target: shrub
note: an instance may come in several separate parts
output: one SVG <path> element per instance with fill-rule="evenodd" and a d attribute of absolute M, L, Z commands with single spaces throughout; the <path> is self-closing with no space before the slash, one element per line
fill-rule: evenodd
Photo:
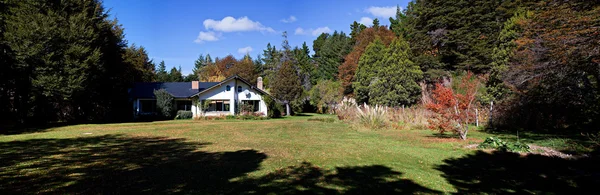
<path fill-rule="evenodd" d="M 376 105 L 375 107 L 371 107 L 366 104 L 364 104 L 363 108 L 357 107 L 356 107 L 358 112 L 357 115 L 359 123 L 365 126 L 373 129 L 377 129 L 382 128 L 386 126 L 387 114 L 387 108 L 383 106 L 380 106 Z"/>
<path fill-rule="evenodd" d="M 160 115 L 165 118 L 172 119 L 174 112 L 174 106 L 173 102 L 174 100 L 173 96 L 163 89 L 158 89 L 160 90 L 154 90 L 154 94 L 156 98 L 157 109 Z"/>
<path fill-rule="evenodd" d="M 494 149 L 502 151 L 517 152 L 531 152 L 530 147 L 526 144 L 518 142 L 511 143 L 509 142 L 504 141 L 498 138 L 493 137 L 490 137 L 486 138 L 478 147 L 478 148 L 483 149 Z"/>
<path fill-rule="evenodd" d="M 428 120 L 430 129 L 436 130 L 442 133 L 449 131 L 459 135 L 461 139 L 466 140 L 469 129 L 469 124 L 475 121 L 474 103 L 479 85 L 479 81 L 474 77 L 473 73 L 468 72 L 467 75 L 462 77 L 455 90 L 438 83 L 433 91 L 432 102 L 426 104 L 427 108 L 438 115 Z"/>
<path fill-rule="evenodd" d="M 190 119 L 194 116 L 193 115 L 192 111 L 188 111 L 181 110 L 177 111 L 177 115 L 176 115 L 175 119 Z"/>
<path fill-rule="evenodd" d="M 282 106 L 276 102 L 277 101 L 270 96 L 266 95 L 262 97 L 268 109 L 268 117 L 271 118 L 280 118 L 281 116 L 282 110 L 284 110 Z"/>
<path fill-rule="evenodd" d="M 236 116 L 234 115 L 226 115 L 226 118 L 227 120 L 236 119 Z"/>

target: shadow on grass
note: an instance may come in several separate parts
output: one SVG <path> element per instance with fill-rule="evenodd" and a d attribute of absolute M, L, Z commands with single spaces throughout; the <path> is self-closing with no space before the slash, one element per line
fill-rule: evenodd
<path fill-rule="evenodd" d="M 598 165 L 598 159 L 593 157 L 576 160 L 571 160 L 535 155 L 522 156 L 515 153 L 498 152 L 490 153 L 480 151 L 460 158 L 446 159 L 443 164 L 435 168 L 443 172 L 443 176 L 453 185 L 457 188 L 459 194 L 586 194 L 595 191 L 600 184 L 600 173 Z"/>
<path fill-rule="evenodd" d="M 34 133 L 45 132 L 53 128 L 63 127 L 67 126 L 89 124 L 100 124 L 133 123 L 147 122 L 168 121 L 174 119 L 154 118 L 139 118 L 141 119 L 129 120 L 125 120 L 109 122 L 99 122 L 83 121 L 61 122 L 53 122 L 37 124 L 35 123 L 23 125 L 13 124 L 6 125 L 0 124 L 0 135 L 13 135 Z"/>
<path fill-rule="evenodd" d="M 334 170 L 326 170 L 315 166 L 308 162 L 304 162 L 296 166 L 291 166 L 274 172 L 262 177 L 256 178 L 248 178 L 238 183 L 243 186 L 254 186 L 252 187 L 245 187 L 242 189 L 252 189 L 249 191 L 234 193 L 246 193 L 267 194 L 271 193 L 280 194 L 406 194 L 425 193 L 429 194 L 442 192 L 429 189 L 406 179 L 400 179 L 402 173 L 391 170 L 389 167 L 379 165 L 367 166 L 345 167 L 339 167 Z"/>
<path fill-rule="evenodd" d="M 402 174 L 384 166 L 339 167 L 334 170 L 323 170 L 308 163 L 304 163 L 261 176 L 251 177 L 246 174 L 259 169 L 260 163 L 266 159 L 266 155 L 255 150 L 242 150 L 226 152 L 208 152 L 200 150 L 209 143 L 199 143 L 187 142 L 183 139 L 174 139 L 162 137 L 129 137 L 121 135 L 106 135 L 90 137 L 59 139 L 36 139 L 0 143 L 0 194 L 31 194 L 40 193 L 63 194 L 134 194 L 141 193 L 164 194 L 263 194 L 272 192 L 279 194 L 339 194 L 343 193 L 356 194 L 420 193 L 439 193 L 402 178 Z"/>
<path fill-rule="evenodd" d="M 0 143 L 0 194 L 30 194 L 42 192 L 64 194 L 103 194 L 143 192 L 166 193 L 186 192 L 215 194 L 228 191 L 229 179 L 241 176 L 258 169 L 260 163 L 268 156 L 254 150 L 242 150 L 230 152 L 205 152 L 196 150 L 210 143 L 199 144 L 186 142 L 182 139 L 173 139 L 158 137 L 134 138 L 122 136 L 108 135 L 94 137 L 63 139 L 37 139 Z"/>

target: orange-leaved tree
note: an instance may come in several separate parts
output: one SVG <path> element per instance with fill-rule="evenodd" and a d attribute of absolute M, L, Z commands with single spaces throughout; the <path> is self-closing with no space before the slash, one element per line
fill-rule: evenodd
<path fill-rule="evenodd" d="M 428 120 L 430 129 L 439 131 L 440 133 L 451 132 L 458 134 L 461 139 L 466 140 L 469 129 L 469 125 L 475 120 L 475 112 L 473 108 L 475 103 L 476 95 L 480 84 L 477 78 L 474 77 L 473 73 L 469 72 L 464 76 L 462 77 L 455 90 L 440 83 L 437 83 L 435 88 L 432 92 L 432 101 L 426 104 L 426 108 L 436 113 L 435 117 Z"/>

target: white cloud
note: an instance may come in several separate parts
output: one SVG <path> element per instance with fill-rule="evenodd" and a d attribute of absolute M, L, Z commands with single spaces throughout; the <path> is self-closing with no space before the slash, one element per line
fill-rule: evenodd
<path fill-rule="evenodd" d="M 373 24 L 373 19 L 372 19 L 368 17 L 363 17 L 357 22 L 360 23 L 366 26 L 369 26 Z"/>
<path fill-rule="evenodd" d="M 305 35 L 306 33 L 306 32 L 302 27 L 301 29 L 300 27 L 296 29 L 294 34 L 297 35 Z"/>
<path fill-rule="evenodd" d="M 332 30 L 327 27 L 319 27 L 319 28 L 312 30 L 311 34 L 314 36 L 318 36 L 323 33 L 330 33 L 331 31 Z"/>
<path fill-rule="evenodd" d="M 246 54 L 252 52 L 253 50 L 253 48 L 249 46 L 243 48 L 239 48 L 238 50 L 238 53 L 242 54 Z"/>
<path fill-rule="evenodd" d="M 219 40 L 220 34 L 218 34 L 212 31 L 209 31 L 205 32 L 201 31 L 198 36 L 196 40 L 193 41 L 196 43 L 202 43 L 206 41 L 215 41 Z"/>
<path fill-rule="evenodd" d="M 253 31 L 270 32 L 276 32 L 272 28 L 264 26 L 260 22 L 256 22 L 251 20 L 245 16 L 238 19 L 228 16 L 219 21 L 211 19 L 208 19 L 203 22 L 204 27 L 209 30 L 211 29 L 216 31 L 227 32 Z"/>
<path fill-rule="evenodd" d="M 364 11 L 373 15 L 373 16 L 380 17 L 384 18 L 395 17 L 397 8 L 396 6 L 383 7 L 379 7 L 371 6 Z"/>
<path fill-rule="evenodd" d="M 290 16 L 289 18 L 285 18 L 281 20 L 280 21 L 284 23 L 292 23 L 298 20 L 297 19 L 295 16 Z"/>

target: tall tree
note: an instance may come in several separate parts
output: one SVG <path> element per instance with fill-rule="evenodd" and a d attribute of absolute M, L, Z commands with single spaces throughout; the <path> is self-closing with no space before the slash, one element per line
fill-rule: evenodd
<path fill-rule="evenodd" d="M 157 68 L 156 69 L 156 75 L 155 77 L 157 82 L 168 82 L 170 81 L 169 74 L 166 69 L 166 65 L 164 61 L 164 60 L 159 63 Z"/>
<path fill-rule="evenodd" d="M 166 82 L 182 82 L 183 80 L 183 76 L 181 72 L 181 67 L 177 68 L 173 67 L 170 71 L 168 75 L 168 78 Z"/>
<path fill-rule="evenodd" d="M 422 73 L 419 67 L 412 62 L 409 58 L 410 49 L 409 44 L 401 37 L 394 40 L 384 51 L 384 57 L 381 63 L 376 63 L 376 65 L 382 65 L 382 67 L 374 67 L 380 70 L 376 76 L 377 80 L 371 83 L 369 87 L 369 104 L 391 106 L 396 107 L 406 105 L 413 105 L 419 100 L 421 93 L 421 88 L 418 83 L 422 78 Z"/>
<path fill-rule="evenodd" d="M 155 76 L 154 71 L 155 73 L 155 67 L 154 63 L 150 60 L 146 51 L 143 46 L 137 47 L 133 44 L 126 49 L 123 58 L 125 63 L 129 63 L 135 70 L 134 72 L 139 74 L 131 75 L 134 82 L 149 82 L 153 81 Z"/>
<path fill-rule="evenodd" d="M 290 103 L 300 97 L 303 91 L 302 89 L 300 80 L 296 73 L 292 65 L 289 61 L 285 61 L 277 73 L 276 80 L 277 82 L 272 83 L 272 87 L 271 90 L 274 96 L 278 99 L 282 101 L 286 104 L 286 115 L 290 117 Z"/>
<path fill-rule="evenodd" d="M 344 62 L 344 58 L 350 51 L 353 45 L 350 38 L 344 33 L 335 31 L 331 36 L 326 38 L 325 42 L 321 45 L 319 49 L 315 51 L 315 60 L 317 64 L 317 78 L 321 80 L 336 80 L 338 76 L 338 69 L 340 65 Z M 315 42 L 321 38 L 319 37 Z"/>
<path fill-rule="evenodd" d="M 271 83 L 275 78 L 277 73 L 278 67 L 280 63 L 281 53 L 277 50 L 275 46 L 271 46 L 269 42 L 266 49 L 263 52 L 262 58 L 261 58 L 263 62 L 263 74 L 262 76 L 264 77 L 263 82 L 265 87 L 270 88 L 271 84 Z"/>
<path fill-rule="evenodd" d="M 14 77 L 10 81 L 13 88 L 10 97 L 19 122 L 24 123 L 28 118 L 38 122 L 57 120 L 107 120 L 111 117 L 122 117 L 127 104 L 127 89 L 135 79 L 129 79 L 133 75 L 142 75 L 150 68 L 145 57 L 138 58 L 141 63 L 129 63 L 124 59 L 133 60 L 127 56 L 123 30 L 116 20 L 110 20 L 100 1 L 93 0 L 87 1 L 63 0 L 65 1 L 2 1 L 2 10 L 1 14 L 3 31 L 0 43 L 3 48 L 1 52 L 11 52 L 10 64 L 8 69 Z M 140 48 L 137 53 L 145 53 Z"/>
<path fill-rule="evenodd" d="M 298 67 L 298 74 L 301 80 L 302 86 L 303 86 L 305 90 L 310 90 L 311 86 L 312 86 L 317 83 L 315 77 L 314 79 L 315 69 L 314 65 L 311 61 L 310 52 L 310 50 L 306 44 L 306 42 L 304 42 L 301 49 L 297 47 L 293 49 L 294 58 L 296 63 L 296 67 Z"/>
<path fill-rule="evenodd" d="M 369 103 L 370 95 L 370 90 L 371 84 L 377 83 L 379 79 L 377 76 L 380 70 L 380 67 L 383 67 L 382 63 L 384 58 L 385 46 L 381 40 L 377 38 L 377 39 L 366 47 L 366 50 L 360 58 L 357 69 L 355 78 L 355 82 L 353 82 L 353 86 L 355 93 L 355 98 L 358 104 Z"/>
<path fill-rule="evenodd" d="M 349 54 L 345 56 L 344 63 L 338 68 L 339 70 L 338 77 L 343 87 L 343 91 L 344 95 L 352 95 L 354 91 L 352 84 L 355 80 L 355 76 L 356 70 L 358 66 L 359 60 L 364 51 L 367 46 L 377 38 L 381 39 L 385 46 L 389 45 L 395 37 L 393 32 L 382 26 L 380 26 L 378 30 L 372 27 L 362 30 L 356 38 L 356 42 L 352 50 Z"/>

